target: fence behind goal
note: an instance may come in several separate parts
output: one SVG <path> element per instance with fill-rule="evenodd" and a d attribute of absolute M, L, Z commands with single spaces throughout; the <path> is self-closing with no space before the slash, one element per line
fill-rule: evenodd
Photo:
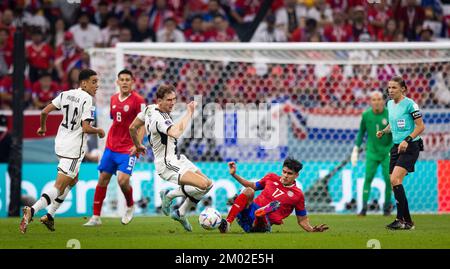
<path fill-rule="evenodd" d="M 406 178 L 405 183 L 413 212 L 445 212 L 450 210 L 449 176 L 450 138 L 450 43 L 316 43 L 294 44 L 162 44 L 124 43 L 107 50 L 96 49 L 91 51 L 92 68 L 100 73 L 101 85 L 97 99 L 97 124 L 108 129 L 111 123 L 109 116 L 109 98 L 116 90 L 115 81 L 117 72 L 124 68 L 131 70 L 136 78 L 136 90 L 150 103 L 155 102 L 156 88 L 162 83 L 173 83 L 176 87 L 179 102 L 184 103 L 194 99 L 201 104 L 199 114 L 193 121 L 191 130 L 178 143 L 182 153 L 201 166 L 207 176 L 218 182 L 207 203 L 211 203 L 222 211 L 226 211 L 230 200 L 241 188 L 227 173 L 226 161 L 238 162 L 238 173 L 255 180 L 270 172 L 280 173 L 282 161 L 289 155 L 305 163 L 298 180 L 306 196 L 307 208 L 313 212 L 354 212 L 361 204 L 365 165 L 363 152 L 357 166 L 353 167 L 348 162 L 363 111 L 369 107 L 369 93 L 380 90 L 387 99 L 387 83 L 394 75 L 401 75 L 408 84 L 407 96 L 415 100 L 423 111 L 426 130 L 423 136 L 425 148 L 416 167 L 416 172 Z M 379 170 L 374 181 L 370 200 L 376 213 L 378 204 L 382 209 L 385 185 Z M 155 212 L 160 203 L 155 184 L 142 185 L 142 198 L 149 198 L 151 212 Z M 123 203 L 120 192 L 113 192 L 107 198 L 112 213 Z M 149 155 L 136 166 L 138 170 L 153 169 L 146 162 L 152 163 L 153 157 L 150 150 Z M 175 119 L 183 113 L 183 105 L 173 113 Z M 149 180 L 160 180 L 149 170 Z"/>

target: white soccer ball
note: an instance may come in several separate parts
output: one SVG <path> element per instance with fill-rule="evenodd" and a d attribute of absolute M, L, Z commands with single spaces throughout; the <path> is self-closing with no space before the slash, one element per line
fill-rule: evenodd
<path fill-rule="evenodd" d="M 200 214 L 199 219 L 199 223 L 204 229 L 208 230 L 212 230 L 218 228 L 221 222 L 222 218 L 221 214 L 215 209 L 211 207 L 206 207 Z"/>

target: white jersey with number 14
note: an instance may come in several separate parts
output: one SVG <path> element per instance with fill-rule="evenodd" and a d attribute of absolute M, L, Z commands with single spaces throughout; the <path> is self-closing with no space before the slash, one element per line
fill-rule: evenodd
<path fill-rule="evenodd" d="M 63 119 L 59 127 L 55 140 L 55 151 L 58 156 L 64 158 L 77 159 L 81 157 L 87 149 L 86 136 L 82 130 L 82 121 L 93 121 L 95 109 L 92 96 L 80 88 L 67 91 L 61 92 L 56 98 L 52 100 L 52 104 L 57 108 L 63 112 Z"/>

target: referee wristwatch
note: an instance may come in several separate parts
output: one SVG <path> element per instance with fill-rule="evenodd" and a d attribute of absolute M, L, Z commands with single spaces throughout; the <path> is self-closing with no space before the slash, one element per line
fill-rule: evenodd
<path fill-rule="evenodd" d="M 406 141 L 408 143 L 409 143 L 414 139 L 410 136 L 408 136 L 403 140 Z"/>

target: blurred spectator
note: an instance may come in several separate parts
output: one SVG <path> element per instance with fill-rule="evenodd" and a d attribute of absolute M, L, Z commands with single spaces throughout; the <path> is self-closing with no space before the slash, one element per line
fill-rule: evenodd
<path fill-rule="evenodd" d="M 57 96 L 59 92 L 58 85 L 52 81 L 51 73 L 43 73 L 39 79 L 39 80 L 34 83 L 32 88 L 33 96 L 33 102 L 34 108 L 38 109 L 42 109 L 48 104 Z"/>
<path fill-rule="evenodd" d="M 153 31 L 153 32 L 157 33 L 164 28 L 165 20 L 171 18 L 175 18 L 174 16 L 175 16 L 174 12 L 168 8 L 166 0 L 155 0 L 155 4 L 150 11 L 149 16 L 150 21 L 150 25 Z M 177 23 L 175 19 L 174 19 L 175 23 Z"/>
<path fill-rule="evenodd" d="M 262 0 L 235 0 L 234 3 L 234 7 L 231 12 L 231 15 L 239 24 L 251 22 L 253 21 L 263 2 Z M 273 0 L 271 7 L 272 12 L 275 12 L 284 5 L 283 0 Z"/>
<path fill-rule="evenodd" d="M 67 31 L 64 36 L 64 42 L 57 47 L 55 55 L 55 67 L 58 74 L 59 79 L 64 81 L 68 78 L 65 77 L 68 73 L 73 67 L 81 65 L 82 49 L 75 44 L 73 35 L 71 32 Z"/>
<path fill-rule="evenodd" d="M 25 13 L 23 23 L 29 27 L 34 28 L 40 28 L 43 33 L 47 33 L 49 31 L 50 25 L 46 18 L 40 13 L 38 8 L 33 6 L 30 6 L 27 11 L 30 11 Z"/>
<path fill-rule="evenodd" d="M 221 8 L 220 4 L 220 0 L 209 0 L 206 12 L 201 15 L 203 15 L 204 27 L 205 31 L 207 31 L 213 28 L 214 26 L 213 20 L 215 16 L 219 15 L 226 16 L 226 15 L 225 11 Z"/>
<path fill-rule="evenodd" d="M 95 24 L 90 23 L 90 17 L 88 13 L 82 12 L 79 17 L 78 23 L 70 28 L 69 31 L 73 33 L 75 42 L 80 48 L 86 49 L 94 47 L 100 46 L 102 42 L 102 35 L 101 31 L 98 26 L 94 25 Z"/>
<path fill-rule="evenodd" d="M 131 42 L 132 40 L 132 33 L 130 29 L 126 27 L 122 27 L 120 30 L 119 39 L 118 41 L 121 42 Z"/>
<path fill-rule="evenodd" d="M 378 33 L 377 40 L 383 42 L 403 41 L 403 38 L 399 39 L 400 36 L 403 36 L 398 27 L 397 21 L 395 19 L 391 18 L 385 22 L 385 26 L 383 30 Z"/>
<path fill-rule="evenodd" d="M 108 47 L 114 47 L 117 42 L 119 41 L 120 29 L 119 24 L 119 20 L 114 14 L 110 13 L 107 18 L 106 20 L 107 22 L 107 26 L 103 29 L 101 30 L 102 36 L 102 42 L 103 46 Z"/>
<path fill-rule="evenodd" d="M 7 124 L 7 119 L 5 115 L 1 114 L 0 115 L 0 163 L 8 163 L 11 151 L 12 139 L 11 135 L 8 131 Z"/>
<path fill-rule="evenodd" d="M 333 22 L 332 10 L 331 9 L 326 1 L 327 0 L 315 0 L 315 5 L 309 9 L 307 13 L 307 17 L 310 18 L 314 19 L 317 23 L 319 27 L 323 27 L 323 26 L 332 24 Z"/>
<path fill-rule="evenodd" d="M 313 40 L 318 42 L 322 39 L 321 38 L 318 25 L 316 20 L 311 18 L 307 18 L 305 25 L 305 28 L 297 28 L 292 34 L 290 41 L 293 42 L 310 42 Z"/>
<path fill-rule="evenodd" d="M 12 109 L 13 87 L 12 75 L 5 75 L 7 76 L 3 76 L 0 80 L 0 109 Z M 24 106 L 26 110 L 31 104 L 32 91 L 32 87 L 31 82 L 27 79 L 25 79 L 24 88 L 25 86 L 24 100 L 25 104 Z"/>
<path fill-rule="evenodd" d="M 352 41 L 357 42 L 362 41 L 360 37 L 364 37 L 364 41 L 368 41 L 367 39 L 371 40 L 369 39 L 375 40 L 375 36 L 370 36 L 369 34 L 368 23 L 366 18 L 366 14 L 364 9 L 363 6 L 358 6 L 354 8 L 354 9 L 352 21 L 352 30 L 353 36 Z"/>
<path fill-rule="evenodd" d="M 9 38 L 9 32 L 7 28 L 0 27 L 0 77 L 1 77 L 9 73 L 9 70 L 11 66 L 12 62 L 13 46 Z"/>
<path fill-rule="evenodd" d="M 53 0 L 53 7 L 56 8 L 61 11 L 61 15 L 67 25 L 71 25 L 76 22 L 77 9 L 76 8 L 75 9 L 73 4 L 66 0 Z"/>
<path fill-rule="evenodd" d="M 12 40 L 12 38 L 16 29 L 14 25 L 13 24 L 14 18 L 14 14 L 12 10 L 10 9 L 6 9 L 3 13 L 1 17 L 1 22 L 0 26 L 9 30 L 9 35 Z"/>
<path fill-rule="evenodd" d="M 434 34 L 433 38 L 439 38 L 441 34 L 443 26 L 442 20 L 439 20 L 434 11 L 432 7 L 428 7 L 424 9 L 424 16 L 425 16 L 422 28 L 428 28 L 432 30 Z"/>
<path fill-rule="evenodd" d="M 368 16 L 369 30 L 369 31 L 373 37 L 378 37 L 379 33 L 383 31 L 384 29 L 385 23 L 391 18 L 393 18 L 393 12 L 390 7 L 386 4 L 386 0 L 382 0 L 378 3 L 374 3 L 374 4 L 369 6 L 367 16 Z"/>
<path fill-rule="evenodd" d="M 173 18 L 169 18 L 164 21 L 164 28 L 158 31 L 157 34 L 157 41 L 160 42 L 184 42 L 185 40 L 183 32 L 178 29 L 177 30 L 177 25 L 175 19 Z"/>
<path fill-rule="evenodd" d="M 32 31 L 32 43 L 27 46 L 26 50 L 27 58 L 29 65 L 29 78 L 31 82 L 35 82 L 39 77 L 42 72 L 47 72 L 51 73 L 53 68 L 54 60 L 54 51 L 48 43 L 43 41 L 43 34 L 39 28 Z"/>
<path fill-rule="evenodd" d="M 66 77 L 67 77 L 64 81 L 61 86 L 61 90 L 64 91 L 75 89 L 79 88 L 78 78 L 80 70 L 80 68 L 74 67 L 68 73 Z"/>
<path fill-rule="evenodd" d="M 443 10 L 443 1 L 447 6 L 449 3 L 449 1 L 433 0 L 421 0 L 421 6 L 426 9 L 427 8 L 431 8 L 438 19 L 438 20 L 442 20 Z"/>
<path fill-rule="evenodd" d="M 234 10 L 232 13 L 233 18 L 240 24 L 253 21 L 259 9 L 261 4 L 261 0 L 236 0 L 234 6 Z"/>
<path fill-rule="evenodd" d="M 142 14 L 138 17 L 136 25 L 132 28 L 132 41 L 135 42 L 152 42 L 156 41 L 155 33 L 153 31 L 150 27 L 149 24 L 149 18 L 147 14 Z"/>
<path fill-rule="evenodd" d="M 285 31 L 287 38 L 290 38 L 293 31 L 299 27 L 304 27 L 304 20 L 306 16 L 307 12 L 307 8 L 296 0 L 284 0 L 285 6 L 279 9 L 276 13 L 276 26 L 281 28 Z"/>
<path fill-rule="evenodd" d="M 275 25 L 275 16 L 271 14 L 269 14 L 266 18 L 264 22 L 260 23 L 251 41 L 254 42 L 286 42 L 287 40 L 286 33 L 284 29 L 276 28 Z"/>
<path fill-rule="evenodd" d="M 223 15 L 216 15 L 213 20 L 214 24 L 214 28 L 211 32 L 210 40 L 216 42 L 235 42 L 239 41 L 236 33 L 233 28 L 230 27 L 228 22 Z"/>
<path fill-rule="evenodd" d="M 348 0 L 327 0 L 327 2 L 332 10 L 339 10 L 345 12 L 347 11 L 348 5 Z"/>
<path fill-rule="evenodd" d="M 135 19 L 137 15 L 137 11 L 135 7 L 133 5 L 131 0 L 122 0 L 120 5 L 117 6 L 116 15 L 116 16 L 119 21 L 121 26 L 124 27 L 132 27 L 135 23 Z"/>
<path fill-rule="evenodd" d="M 107 19 L 110 13 L 107 1 L 100 1 L 98 5 L 97 9 L 94 15 L 94 20 L 95 24 L 99 26 L 102 29 L 106 27 L 107 25 Z"/>
<path fill-rule="evenodd" d="M 422 28 L 419 34 L 419 38 L 418 41 L 429 42 L 434 41 L 434 33 L 432 29 L 430 27 L 426 26 Z"/>
<path fill-rule="evenodd" d="M 402 7 L 399 12 L 400 25 L 400 29 L 401 29 L 404 35 L 409 41 L 413 41 L 417 40 L 417 39 L 422 27 L 424 19 L 424 11 L 422 7 L 417 5 L 417 0 L 406 0 L 406 6 Z"/>
<path fill-rule="evenodd" d="M 51 39 L 51 43 L 50 45 L 54 48 L 56 48 L 61 45 L 64 41 L 64 37 L 66 30 L 65 23 L 63 19 L 60 18 L 56 20 L 55 24 L 51 26 L 51 32 L 52 36 Z"/>
<path fill-rule="evenodd" d="M 331 25 L 325 26 L 324 29 L 324 35 L 325 41 L 332 42 L 348 42 L 352 40 L 353 33 L 352 32 L 352 26 L 347 23 L 346 22 L 345 15 L 343 11 L 335 9 L 334 14 L 333 13 L 334 23 Z"/>
<path fill-rule="evenodd" d="M 184 31 L 185 38 L 187 42 L 205 42 L 209 39 L 208 38 L 204 30 L 203 29 L 203 18 L 201 15 L 197 15 L 192 18 L 190 25 L 192 26 Z"/>

